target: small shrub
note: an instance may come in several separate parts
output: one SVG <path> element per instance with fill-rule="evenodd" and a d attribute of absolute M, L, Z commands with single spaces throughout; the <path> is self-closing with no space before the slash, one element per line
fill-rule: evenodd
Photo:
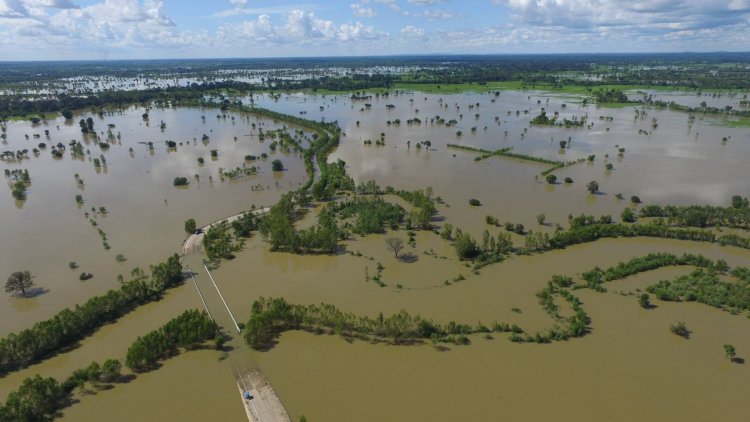
<path fill-rule="evenodd" d="M 677 322 L 677 323 L 670 325 L 670 332 L 683 338 L 688 339 L 690 335 L 690 331 L 687 327 L 687 325 L 683 322 Z"/>

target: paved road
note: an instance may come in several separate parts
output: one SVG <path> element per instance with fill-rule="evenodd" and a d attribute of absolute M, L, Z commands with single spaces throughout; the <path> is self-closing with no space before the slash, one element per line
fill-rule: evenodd
<path fill-rule="evenodd" d="M 202 251 L 203 246 L 202 243 L 205 233 L 213 226 L 225 221 L 230 223 L 238 219 L 246 212 L 250 212 L 256 215 L 263 215 L 269 212 L 270 207 L 265 207 L 250 211 L 245 211 L 223 219 L 217 220 L 200 228 L 200 233 L 196 234 L 196 233 L 191 234 L 183 243 L 183 255 L 186 255 Z"/>

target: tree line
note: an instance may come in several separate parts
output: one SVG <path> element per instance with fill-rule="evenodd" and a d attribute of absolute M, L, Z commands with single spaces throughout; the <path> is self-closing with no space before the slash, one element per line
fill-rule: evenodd
<path fill-rule="evenodd" d="M 735 194 L 732 200 L 732 205 L 728 207 L 721 207 L 705 205 L 675 206 L 669 205 L 665 206 L 653 205 L 647 205 L 641 208 L 639 215 L 641 217 L 649 217 L 666 218 L 668 224 L 675 224 L 679 226 L 690 227 L 698 227 L 721 226 L 735 228 L 750 229 L 750 206 L 748 206 L 748 199 Z"/>
<path fill-rule="evenodd" d="M 19 369 L 40 361 L 51 355 L 73 345 L 102 326 L 116 320 L 141 305 L 160 299 L 165 290 L 180 283 L 183 278 L 179 255 L 175 254 L 162 263 L 151 266 L 151 276 L 147 277 L 141 270 L 134 270 L 133 278 L 118 289 L 113 289 L 102 295 L 93 297 L 72 309 L 64 309 L 48 320 L 38 322 L 28 329 L 8 335 L 0 340 L 0 373 L 5 373 Z"/>
<path fill-rule="evenodd" d="M 84 368 L 77 370 L 62 383 L 51 377 L 43 377 L 38 374 L 25 378 L 17 390 L 11 392 L 4 403 L 0 407 L 0 422 L 40 422 L 53 420 L 59 415 L 59 411 L 73 402 L 72 397 L 75 390 L 87 391 L 88 385 L 98 389 L 111 387 L 112 383 L 124 381 L 121 372 L 121 363 L 114 359 L 108 359 L 101 364 L 94 362 Z"/>
<path fill-rule="evenodd" d="M 714 307 L 738 311 L 745 311 L 750 310 L 750 270 L 743 267 L 736 268 L 730 274 L 737 278 L 737 282 L 728 282 L 719 277 L 724 273 L 715 267 L 699 268 L 689 274 L 678 277 L 672 280 L 663 280 L 647 287 L 647 291 L 655 295 L 658 299 L 666 301 L 694 301 Z"/>
<path fill-rule="evenodd" d="M 59 416 L 59 411 L 73 402 L 73 393 L 77 390 L 84 392 L 90 391 L 89 387 L 100 389 L 111 387 L 112 383 L 123 382 L 131 379 L 134 375 L 122 376 L 122 363 L 115 359 L 107 359 L 101 364 L 95 361 L 83 368 L 78 369 L 62 383 L 51 377 L 43 377 L 39 374 L 25 378 L 19 388 L 9 394 L 5 402 L 0 407 L 0 422 L 30 422 L 49 421 Z M 223 339 L 217 331 L 217 326 L 206 313 L 195 310 L 188 310 L 168 322 L 164 326 L 137 339 L 127 350 L 126 364 L 133 372 L 142 372 L 155 369 L 160 361 L 176 355 L 180 348 L 191 350 L 201 346 L 208 340 L 215 339 L 217 348 L 223 343 Z"/>
<path fill-rule="evenodd" d="M 668 253 L 652 253 L 641 257 L 637 257 L 625 262 L 621 262 L 611 267 L 604 269 L 597 267 L 581 274 L 581 278 L 586 282 L 585 286 L 602 292 L 601 283 L 616 280 L 620 280 L 635 274 L 660 268 L 670 266 L 687 265 L 705 268 L 715 268 L 720 271 L 725 271 L 728 267 L 725 261 L 722 260 L 714 261 L 701 255 L 689 254 L 684 254 L 680 256 Z"/>
<path fill-rule="evenodd" d="M 244 328 L 244 340 L 254 349 L 262 350 L 272 347 L 281 332 L 289 330 L 302 329 L 314 332 L 327 332 L 349 337 L 401 345 L 418 343 L 433 339 L 438 340 L 443 339 L 456 340 L 448 336 L 465 335 L 481 332 L 524 332 L 520 327 L 496 322 L 489 327 L 480 323 L 474 326 L 452 322 L 442 325 L 418 315 L 412 316 L 404 310 L 386 317 L 381 313 L 375 318 L 344 312 L 333 305 L 327 304 L 305 306 L 287 303 L 283 298 L 261 298 L 253 302 L 250 317 Z"/>
<path fill-rule="evenodd" d="M 184 312 L 161 327 L 137 339 L 128 349 L 125 361 L 126 366 L 134 372 L 142 372 L 155 369 L 160 361 L 167 359 L 179 353 L 180 348 L 191 350 L 220 335 L 218 331 L 218 326 L 205 312 L 192 309 Z"/>

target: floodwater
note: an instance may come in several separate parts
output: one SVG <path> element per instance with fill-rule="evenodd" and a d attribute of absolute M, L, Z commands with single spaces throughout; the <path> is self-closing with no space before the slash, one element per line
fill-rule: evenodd
<path fill-rule="evenodd" d="M 193 217 L 199 226 L 251 207 L 273 204 L 283 192 L 298 187 L 307 177 L 299 153 L 270 152 L 271 139 L 258 140 L 258 127 L 266 131 L 281 127 L 266 119 L 244 120 L 238 115 L 217 119 L 217 109 L 150 109 L 149 126 L 141 119 L 142 109 L 129 109 L 126 113 L 94 118 L 96 130 L 106 143 L 107 124 L 113 124 L 114 144 L 104 153 L 91 135 L 82 136 L 77 123 L 66 123 L 61 119 L 33 126 L 26 122 L 8 123 L 7 144 L 0 146 L 0 150 L 28 149 L 30 158 L 19 161 L 0 163 L 6 169 L 27 169 L 32 180 L 25 201 L 15 202 L 7 187 L 0 200 L 0 231 L 1 235 L 0 272 L 7 277 L 12 271 L 30 270 L 35 277 L 37 285 L 48 292 L 32 299 L 12 299 L 4 295 L 0 309 L 0 334 L 26 327 L 60 310 L 117 286 L 116 278 L 119 273 L 127 280 L 132 269 L 164 261 L 168 255 L 181 251 L 180 245 L 185 236 L 184 221 Z M 104 155 L 107 165 L 97 169 L 89 158 L 73 160 L 68 149 L 60 160 L 51 157 L 50 146 L 59 142 L 67 146 L 71 139 L 82 141 L 91 152 L 91 159 Z M 258 167 L 258 174 L 235 180 L 219 179 L 219 168 L 230 170 L 242 165 Z M 269 159 L 245 163 L 245 154 L 258 155 L 267 152 Z M 287 171 L 271 172 L 271 160 L 280 158 Z M 187 188 L 173 187 L 174 177 L 185 177 L 191 182 Z M 97 227 L 106 234 L 111 249 L 105 251 Z M 36 158 L 31 150 L 42 142 L 48 145 Z M 94 278 L 83 282 L 78 279 L 83 271 L 94 274 Z M 176 151 L 167 149 L 166 140 L 177 141 Z M 116 262 L 117 254 L 123 254 L 127 261 Z M 85 113 L 74 117 L 75 122 L 90 115 Z M 85 202 L 79 206 L 75 199 L 80 194 Z M 142 142 L 154 142 L 153 152 Z M 76 262 L 78 269 L 69 269 L 69 262 Z M 210 156 L 213 149 L 219 150 L 215 160 Z M 82 186 L 76 182 L 75 173 L 84 181 Z M 209 136 L 206 146 L 201 140 L 204 134 Z M 163 132 L 159 127 L 161 120 L 167 124 Z M 98 213 L 99 207 L 105 207 L 107 214 Z M 204 165 L 198 164 L 198 156 L 204 159 Z M 49 130 L 49 138 L 45 137 L 44 130 Z"/>
<path fill-rule="evenodd" d="M 225 360 L 217 350 L 187 352 L 124 385 L 89 396 L 63 412 L 68 420 L 95 420 L 106 412 L 114 419 L 244 420 L 232 373 L 237 366 L 255 364 L 265 372 L 294 420 L 305 414 L 309 420 L 592 420 L 705 420 L 740 416 L 749 367 L 727 362 L 721 345 L 734 343 L 740 357 L 750 359 L 747 318 L 697 304 L 657 303 L 657 309 L 643 310 L 629 293 L 657 281 L 690 271 L 681 266 L 645 273 L 608 285 L 609 292 L 577 291 L 593 321 L 590 336 L 550 345 L 513 344 L 500 334 L 490 341 L 475 335 L 470 345 L 439 352 L 429 346 L 395 347 L 296 332 L 286 333 L 270 352 L 249 351 L 236 337 Z M 689 122 L 687 114 L 647 109 L 645 118 L 634 119 L 635 109 L 586 107 L 573 97 L 553 96 L 531 91 L 450 95 L 416 93 L 354 101 L 345 96 L 255 96 L 256 104 L 311 119 L 337 120 L 347 134 L 330 159 L 343 158 L 356 182 L 374 179 L 379 185 L 413 190 L 430 186 L 445 202 L 437 206 L 441 219 L 478 237 L 485 228 L 495 235 L 502 229 L 485 225 L 486 214 L 548 232 L 578 213 L 619 215 L 636 194 L 646 203 L 727 204 L 732 194 L 750 195 L 746 166 L 750 153 L 749 131 L 718 126 L 705 117 Z M 48 150 L 19 163 L 0 163 L 7 168 L 29 168 L 32 181 L 26 202 L 17 205 L 8 192 L 0 197 L 1 273 L 30 269 L 47 293 L 28 300 L 6 298 L 0 312 L 2 334 L 14 331 L 117 285 L 116 276 L 161 260 L 181 247 L 184 220 L 193 217 L 201 225 L 256 205 L 268 205 L 306 180 L 299 154 L 272 153 L 250 123 L 263 124 L 264 131 L 279 127 L 270 120 L 233 114 L 216 119 L 217 110 L 185 109 L 151 109 L 148 127 L 137 109 L 93 119 L 98 132 L 112 122 L 122 138 L 106 152 L 107 169 L 98 173 L 89 160 L 53 159 Z M 212 274 L 239 322 L 247 320 L 251 302 L 261 296 L 282 296 L 292 303 L 331 303 L 346 311 L 373 316 L 405 310 L 442 322 L 508 322 L 533 332 L 553 325 L 534 295 L 555 274 L 573 275 L 651 252 L 700 253 L 736 266 L 749 263 L 749 251 L 701 243 L 654 239 L 611 239 L 538 255 L 513 257 L 474 273 L 456 258 L 452 246 L 431 232 L 417 232 L 415 248 L 408 245 L 409 263 L 397 261 L 386 248 L 383 234 L 345 241 L 345 252 L 335 256 L 300 256 L 271 252 L 257 234 L 233 260 L 224 262 Z M 156 328 L 185 309 L 202 306 L 191 281 L 170 291 L 162 301 L 146 305 L 83 340 L 74 350 L 0 379 L 0 398 L 33 373 L 63 378 L 90 361 L 122 356 L 134 338 Z M 576 183 L 550 185 L 534 178 L 548 166 L 494 156 L 477 162 L 474 153 L 446 148 L 450 142 L 492 150 L 512 146 L 515 152 L 568 161 L 596 154 L 596 160 L 556 171 L 559 180 L 570 176 Z M 57 121 L 33 127 L 27 122 L 8 124 L 8 149 L 33 148 L 49 129 L 52 144 L 82 138 L 77 126 Z M 232 322 L 201 266 L 202 255 L 186 257 L 214 317 L 231 333 Z M 527 124 L 542 109 L 568 117 L 587 115 L 591 128 L 538 127 Z M 242 166 L 245 154 L 269 153 L 268 161 L 256 161 L 260 173 L 239 181 L 219 181 L 218 169 Z M 95 217 L 113 248 L 105 251 L 96 230 L 82 214 L 93 206 L 105 206 L 110 213 Z M 688 341 L 669 333 L 668 326 L 684 320 L 695 334 Z M 591 196 L 584 187 L 589 180 L 598 180 L 603 194 Z M 270 172 L 270 160 L 280 157 L 288 170 L 282 173 Z M 192 181 L 186 190 L 172 187 L 172 180 L 181 175 Z M 428 122 L 434 116 L 458 121 L 450 128 Z M 378 262 L 383 265 L 382 288 L 367 278 L 376 274 Z M 383 132 L 386 146 L 364 145 L 366 139 L 378 140 Z M 94 272 L 92 281 L 78 281 L 80 271 Z M 164 141 L 188 142 L 168 152 Z M 547 225 L 538 226 L 535 215 L 545 212 Z M 86 201 L 80 210 L 73 197 L 80 192 Z M 76 188 L 75 172 L 84 179 L 84 190 Z M 140 142 L 155 141 L 153 156 Z M 417 141 L 431 141 L 431 148 L 416 149 Z M 560 149 L 559 142 L 571 137 L 571 148 Z M 480 208 L 467 205 L 470 197 L 482 201 Z M 24 140 L 23 134 L 41 133 L 40 139 Z M 99 157 L 99 147 L 91 142 L 91 157 Z M 210 149 L 219 149 L 218 160 L 211 161 Z M 615 169 L 604 169 L 606 153 Z M 119 252 L 128 258 L 123 264 L 114 260 Z M 81 265 L 75 271 L 68 268 L 70 260 Z M 422 125 L 405 123 L 418 116 Z M 311 224 L 314 211 L 300 225 Z"/>

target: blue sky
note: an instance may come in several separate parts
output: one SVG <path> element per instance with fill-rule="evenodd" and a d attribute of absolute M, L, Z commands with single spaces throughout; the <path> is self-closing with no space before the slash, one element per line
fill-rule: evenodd
<path fill-rule="evenodd" d="M 750 0 L 416 0 L 276 0 L 0 0 L 0 60 L 117 59 L 140 58 L 239 57 L 260 57 L 464 53 L 671 52 L 678 51 L 750 51 Z"/>

